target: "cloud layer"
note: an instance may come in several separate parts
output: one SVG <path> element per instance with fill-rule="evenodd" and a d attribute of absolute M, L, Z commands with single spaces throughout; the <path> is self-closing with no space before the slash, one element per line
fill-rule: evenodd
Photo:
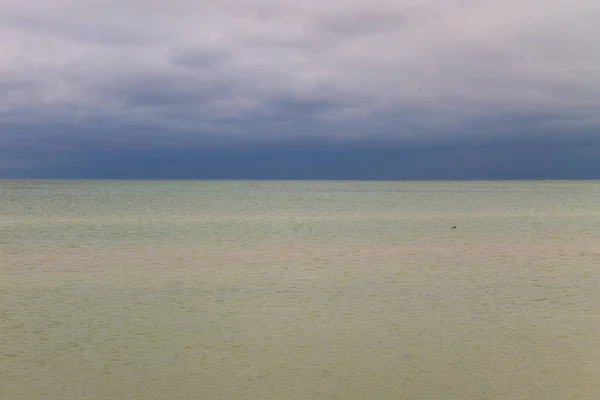
<path fill-rule="evenodd" d="M 125 151 L 148 155 L 184 149 L 204 152 L 216 147 L 292 151 L 297 142 L 347 148 L 408 148 L 415 142 L 441 151 L 452 142 L 490 148 L 522 147 L 543 157 L 549 147 L 576 152 L 560 158 L 564 164 L 582 158 L 573 148 L 598 148 L 600 141 L 600 4 L 595 0 L 515 0 L 493 1 L 457 0 L 344 0 L 295 2 L 239 0 L 203 1 L 165 0 L 0 0 L 0 175 L 17 175 L 46 168 L 70 169 L 83 162 L 76 154 L 86 154 L 98 169 L 109 158 Z M 590 161 L 592 168 L 600 174 L 600 166 Z"/>

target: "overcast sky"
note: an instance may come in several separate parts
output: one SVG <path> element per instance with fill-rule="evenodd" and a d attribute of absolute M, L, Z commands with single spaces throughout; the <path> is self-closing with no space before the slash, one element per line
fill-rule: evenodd
<path fill-rule="evenodd" d="M 600 178 L 600 0 L 307 0 L 301 1 L 205 0 L 0 0 L 0 177 L 356 179 L 539 179 Z"/>

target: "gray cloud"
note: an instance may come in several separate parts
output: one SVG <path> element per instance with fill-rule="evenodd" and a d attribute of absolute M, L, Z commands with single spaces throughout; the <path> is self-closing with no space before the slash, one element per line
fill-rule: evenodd
<path fill-rule="evenodd" d="M 333 33 L 344 36 L 351 35 L 364 35 L 384 33 L 403 28 L 408 21 L 401 13 L 380 11 L 375 11 L 371 9 L 367 9 L 360 12 L 349 13 L 341 11 L 332 15 L 326 15 L 320 18 L 316 22 L 315 27 L 317 31 Z"/>
<path fill-rule="evenodd" d="M 172 58 L 173 65 L 177 66 L 181 66 L 193 69 L 209 69 L 226 67 L 231 58 L 231 55 L 224 51 L 216 49 L 197 48 L 193 49 L 188 49 L 176 52 Z"/>
<path fill-rule="evenodd" d="M 74 150 L 95 141 L 114 148 L 123 143 L 201 144 L 216 140 L 242 143 L 313 139 L 406 143 L 413 142 L 465 143 L 464 140 L 489 140 L 499 144 L 503 138 L 534 136 L 539 143 L 578 142 L 598 135 L 600 98 L 600 5 L 595 0 L 509 0 L 501 2 L 462 0 L 434 0 L 294 2 L 223 0 L 218 2 L 183 0 L 82 1 L 78 0 L 0 0 L 0 111 L 2 143 L 23 146 L 48 146 L 58 140 Z M 12 157 L 11 169 L 23 164 L 25 155 Z M 32 164 L 38 162 L 29 152 Z"/>

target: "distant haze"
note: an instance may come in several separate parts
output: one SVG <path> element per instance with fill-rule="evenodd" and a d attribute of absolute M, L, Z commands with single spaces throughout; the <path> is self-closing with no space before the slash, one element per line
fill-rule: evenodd
<path fill-rule="evenodd" d="M 0 177 L 87 178 L 346 179 L 600 179 L 600 3 L 596 0 L 515 0 L 495 1 L 453 0 L 355 0 L 282 2 L 245 0 L 204 1 L 200 0 L 0 0 Z"/>

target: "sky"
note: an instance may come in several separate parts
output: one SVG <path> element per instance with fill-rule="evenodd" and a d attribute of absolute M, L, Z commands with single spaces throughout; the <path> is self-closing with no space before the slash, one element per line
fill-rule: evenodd
<path fill-rule="evenodd" d="M 203 0 L 0 0 L 0 178 L 271 179 L 600 179 L 600 2 L 596 0 L 310 0 L 299 1 Z"/>

